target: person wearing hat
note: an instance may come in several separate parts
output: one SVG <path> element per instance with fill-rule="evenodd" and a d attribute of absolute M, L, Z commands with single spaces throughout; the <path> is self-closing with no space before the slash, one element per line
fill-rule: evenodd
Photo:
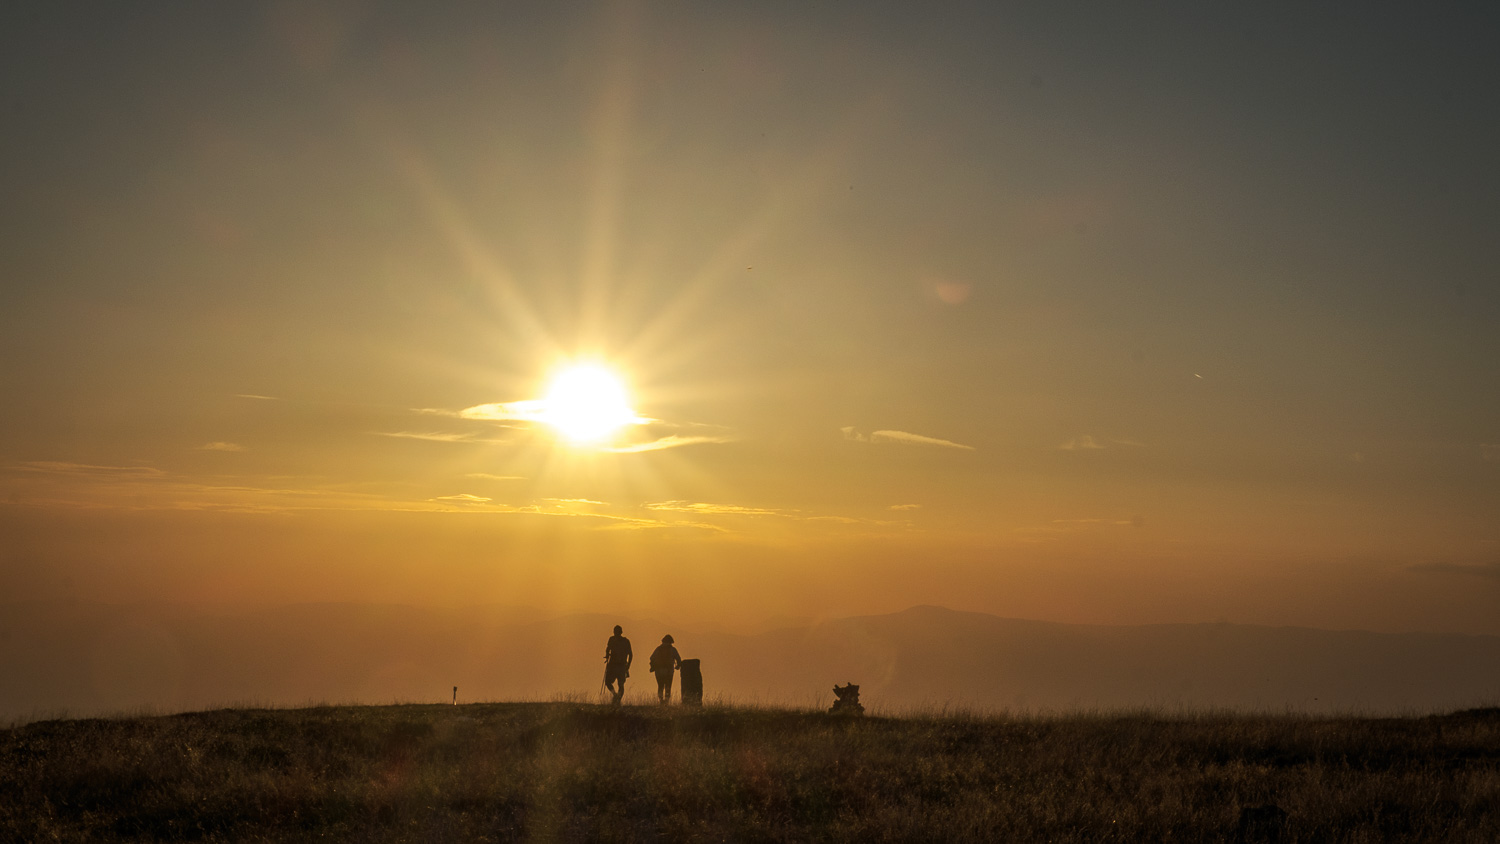
<path fill-rule="evenodd" d="M 673 645 L 673 637 L 669 634 L 662 638 L 662 644 L 655 649 L 650 658 L 650 671 L 656 674 L 658 686 L 658 694 L 659 702 L 665 704 L 670 701 L 674 672 L 681 664 L 680 655 Z"/>

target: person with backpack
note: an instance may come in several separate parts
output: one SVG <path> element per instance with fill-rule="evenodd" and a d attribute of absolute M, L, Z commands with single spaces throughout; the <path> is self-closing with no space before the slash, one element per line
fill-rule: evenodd
<path fill-rule="evenodd" d="M 681 663 L 680 655 L 673 645 L 674 638 L 669 634 L 662 638 L 662 644 L 653 651 L 650 658 L 650 671 L 656 674 L 659 702 L 663 704 L 670 702 L 674 673 Z"/>

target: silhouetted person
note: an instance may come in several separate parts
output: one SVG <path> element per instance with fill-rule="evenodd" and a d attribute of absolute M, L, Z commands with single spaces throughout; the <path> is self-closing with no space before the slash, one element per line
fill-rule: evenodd
<path fill-rule="evenodd" d="M 656 674 L 658 686 L 658 698 L 660 703 L 666 703 L 670 702 L 674 671 L 679 667 L 681 662 L 680 655 L 673 645 L 673 637 L 669 634 L 663 637 L 662 644 L 655 649 L 650 658 L 650 671 Z"/>
<path fill-rule="evenodd" d="M 614 635 L 608 640 L 604 657 L 606 662 L 605 677 L 605 684 L 611 691 L 613 698 L 612 702 L 617 704 L 621 702 L 625 691 L 625 682 L 629 675 L 629 668 L 633 660 L 633 655 L 630 641 L 622 635 L 622 626 L 616 625 L 613 630 Z"/>

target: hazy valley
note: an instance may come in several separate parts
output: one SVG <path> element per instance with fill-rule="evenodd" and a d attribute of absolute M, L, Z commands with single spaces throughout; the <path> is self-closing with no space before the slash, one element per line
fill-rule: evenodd
<path fill-rule="evenodd" d="M 0 715 L 11 720 L 149 709 L 171 711 L 244 704 L 447 702 L 457 685 L 459 702 L 535 699 L 598 694 L 603 646 L 612 625 L 621 622 L 638 655 L 627 700 L 644 700 L 655 693 L 644 659 L 663 633 L 673 633 L 683 657 L 701 659 L 707 696 L 740 702 L 825 708 L 834 682 L 860 683 L 866 704 L 884 712 L 950 708 L 1021 712 L 1149 708 L 1167 712 L 1222 708 L 1269 712 L 1416 713 L 1492 705 L 1500 698 L 1500 637 L 1353 632 L 1222 624 L 1122 626 L 1067 625 L 921 607 L 887 615 L 835 619 L 744 634 L 666 624 L 652 619 L 590 615 L 551 617 L 519 610 L 444 610 L 347 604 L 296 605 L 239 614 L 216 614 L 167 606 L 116 607 L 84 604 L 15 604 L 0 614 Z"/>

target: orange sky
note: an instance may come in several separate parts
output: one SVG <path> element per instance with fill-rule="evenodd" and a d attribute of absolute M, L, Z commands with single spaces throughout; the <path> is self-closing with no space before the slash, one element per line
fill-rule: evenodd
<path fill-rule="evenodd" d="M 7 12 L 1 73 L 21 126 L 0 139 L 0 390 L 0 595 L 235 603 L 337 600 L 641 610 L 722 622 L 893 610 L 920 603 L 1069 622 L 1203 621 L 1500 633 L 1500 319 L 1495 18 L 1410 10 L 1177 11 L 978 9 L 931 17 L 918 8 L 758 6 L 425 7 L 369 2 L 307 10 L 293 4 Z M 573 445 L 510 403 L 538 400 L 568 360 L 599 360 L 621 374 L 641 422 L 598 444 Z"/>

